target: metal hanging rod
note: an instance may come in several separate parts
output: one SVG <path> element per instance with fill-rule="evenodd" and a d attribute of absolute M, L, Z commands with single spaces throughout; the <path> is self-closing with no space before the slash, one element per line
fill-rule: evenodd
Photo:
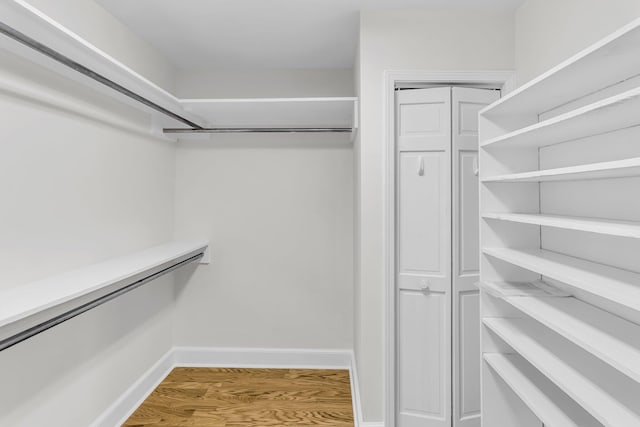
<path fill-rule="evenodd" d="M 28 339 L 49 329 L 101 305 L 135 289 L 147 283 L 171 272 L 183 266 L 201 259 L 205 253 L 199 253 L 189 258 L 174 264 L 164 269 L 143 278 L 135 281 L 121 288 L 54 317 L 46 321 L 18 333 L 7 338 L 0 340 L 0 351 L 7 349 Z"/>
<path fill-rule="evenodd" d="M 70 58 L 54 50 L 21 32 L 7 25 L 3 22 L 0 22 L 0 33 L 76 71 L 118 92 L 146 106 L 196 129 L 202 129 L 199 125 L 186 118 L 179 115 L 132 91 L 100 74 L 95 72 Z"/>
<path fill-rule="evenodd" d="M 167 134 L 177 134 L 200 133 L 210 134 L 217 133 L 348 133 L 352 132 L 352 128 L 203 128 L 195 129 L 173 128 L 166 128 L 162 131 Z"/>

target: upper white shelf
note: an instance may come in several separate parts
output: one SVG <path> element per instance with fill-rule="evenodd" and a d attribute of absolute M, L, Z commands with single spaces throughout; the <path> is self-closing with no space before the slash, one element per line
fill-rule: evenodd
<path fill-rule="evenodd" d="M 581 406 L 595 418 L 605 425 L 611 427 L 626 427 L 640 425 L 640 407 L 637 400 L 640 395 L 640 384 L 586 353 L 581 349 L 532 319 L 483 318 L 483 323 Z"/>
<path fill-rule="evenodd" d="M 315 98 L 265 98 L 243 99 L 183 99 L 179 101 L 186 110 L 204 118 L 210 127 L 241 128 L 287 127 L 296 128 L 344 128 L 353 129 L 357 127 L 357 97 L 317 97 Z"/>
<path fill-rule="evenodd" d="M 0 291 L 0 339 L 4 338 L 39 323 L 43 316 L 49 317 L 73 308 L 118 289 L 127 284 L 159 272 L 175 264 L 186 260 L 205 251 L 209 243 L 202 241 L 181 241 L 154 247 L 143 251 L 85 267 L 63 274 Z"/>
<path fill-rule="evenodd" d="M 503 182 L 536 182 L 559 181 L 606 179 L 631 177 L 640 176 L 640 158 L 633 158 L 621 160 L 604 162 L 582 165 L 551 169 L 511 174 L 493 176 L 489 176 L 481 179 L 482 183 Z"/>
<path fill-rule="evenodd" d="M 577 139 L 638 125 L 640 124 L 640 87 L 555 117 L 483 142 L 479 145 L 488 148 L 526 146 L 542 147 L 558 143 Z"/>
<path fill-rule="evenodd" d="M 522 357 L 514 354 L 485 353 L 483 358 L 492 368 L 496 372 L 547 427 L 601 427 L 602 425 L 585 411 L 573 400 L 548 379 L 540 374 L 537 370 Z"/>
<path fill-rule="evenodd" d="M 636 75 L 640 65 L 640 18 L 639 18 L 536 78 L 507 95 L 479 112 L 487 117 L 522 115 L 537 115 L 593 92 L 594 90 L 607 87 Z"/>
<path fill-rule="evenodd" d="M 635 238 L 640 238 L 640 222 L 630 221 L 620 221 L 605 219 L 539 214 L 497 213 L 486 213 L 481 216 L 486 219 L 489 219 L 541 226 L 588 232 L 613 236 Z"/>

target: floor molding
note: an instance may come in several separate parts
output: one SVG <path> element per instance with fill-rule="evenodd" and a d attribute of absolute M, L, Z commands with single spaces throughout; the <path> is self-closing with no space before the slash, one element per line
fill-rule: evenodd
<path fill-rule="evenodd" d="M 354 354 L 351 350 L 297 349 L 237 348 L 195 347 L 173 347 L 140 378 L 93 423 L 90 427 L 114 427 L 122 425 L 147 397 L 162 381 L 174 367 L 205 367 L 272 368 L 329 369 L 348 369 L 350 373 L 355 427 L 384 427 L 384 422 L 361 422 L 362 418 L 357 373 Z"/>

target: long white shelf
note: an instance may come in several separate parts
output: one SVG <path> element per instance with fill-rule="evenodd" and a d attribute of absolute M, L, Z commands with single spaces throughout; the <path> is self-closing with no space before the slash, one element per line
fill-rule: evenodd
<path fill-rule="evenodd" d="M 209 243 L 202 241 L 180 241 L 158 246 L 139 252 L 85 267 L 60 275 L 3 290 L 0 293 L 0 339 L 38 323 L 44 317 L 75 307 L 120 288 L 128 283 L 164 270 L 169 266 L 186 260 L 205 251 Z"/>
<path fill-rule="evenodd" d="M 636 311 L 640 311 L 640 274 L 541 249 L 483 248 L 483 253 L 511 264 L 534 272 L 566 284 L 570 286 Z"/>
<path fill-rule="evenodd" d="M 604 88 L 637 75 L 640 68 L 640 19 L 636 19 L 627 25 L 534 79 L 479 112 L 487 117 L 522 115 L 536 115 L 579 98 L 594 91 L 594 88 Z"/>
<path fill-rule="evenodd" d="M 582 138 L 593 135 L 605 133 L 624 128 L 640 125 L 640 87 L 561 115 L 480 143 L 485 148 L 527 146 L 542 147 L 554 144 Z"/>
<path fill-rule="evenodd" d="M 4 23 L 70 59 L 172 112 L 197 123 L 202 122 L 199 118 L 186 112 L 175 96 L 100 49 L 24 0 L 9 0 L 0 2 L 0 15 Z M 109 88 L 50 58 L 0 33 L 0 48 L 7 50 L 36 64 L 106 95 L 147 112 L 156 117 L 165 126 L 174 126 L 185 127 L 186 125 L 162 114 Z"/>
<path fill-rule="evenodd" d="M 538 182 L 561 181 L 584 180 L 608 179 L 640 176 L 640 158 L 635 158 L 582 165 L 528 172 L 493 176 L 481 178 L 483 183 L 495 183 L 502 182 L 506 183 L 527 182 Z"/>
<path fill-rule="evenodd" d="M 482 323 L 497 335 L 595 418 L 606 426 L 613 427 L 626 427 L 640 425 L 640 406 L 637 401 L 640 394 L 640 384 L 608 366 L 534 320 L 528 319 L 484 318 Z"/>
<path fill-rule="evenodd" d="M 636 238 L 640 238 L 640 222 L 632 221 L 623 221 L 593 218 L 538 214 L 498 213 L 486 213 L 481 217 L 488 219 L 549 227 L 588 232 L 613 236 Z"/>
<path fill-rule="evenodd" d="M 318 128 L 322 127 L 343 128 L 357 128 L 357 97 L 319 97 L 315 98 L 264 98 L 242 99 L 181 99 L 180 103 L 187 110 L 205 119 L 211 127 L 248 127 L 252 128 L 267 127 L 305 127 Z"/>
<path fill-rule="evenodd" d="M 547 427 L 598 427 L 602 425 L 585 411 L 553 383 L 545 377 L 523 358 L 515 354 L 486 353 L 482 356 L 488 364 Z"/>

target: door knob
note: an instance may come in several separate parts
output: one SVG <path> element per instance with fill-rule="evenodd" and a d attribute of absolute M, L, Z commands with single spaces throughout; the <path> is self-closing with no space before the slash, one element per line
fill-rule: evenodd
<path fill-rule="evenodd" d="M 429 292 L 430 290 L 430 284 L 425 280 L 421 280 L 420 283 L 420 291 L 423 292 Z"/>

